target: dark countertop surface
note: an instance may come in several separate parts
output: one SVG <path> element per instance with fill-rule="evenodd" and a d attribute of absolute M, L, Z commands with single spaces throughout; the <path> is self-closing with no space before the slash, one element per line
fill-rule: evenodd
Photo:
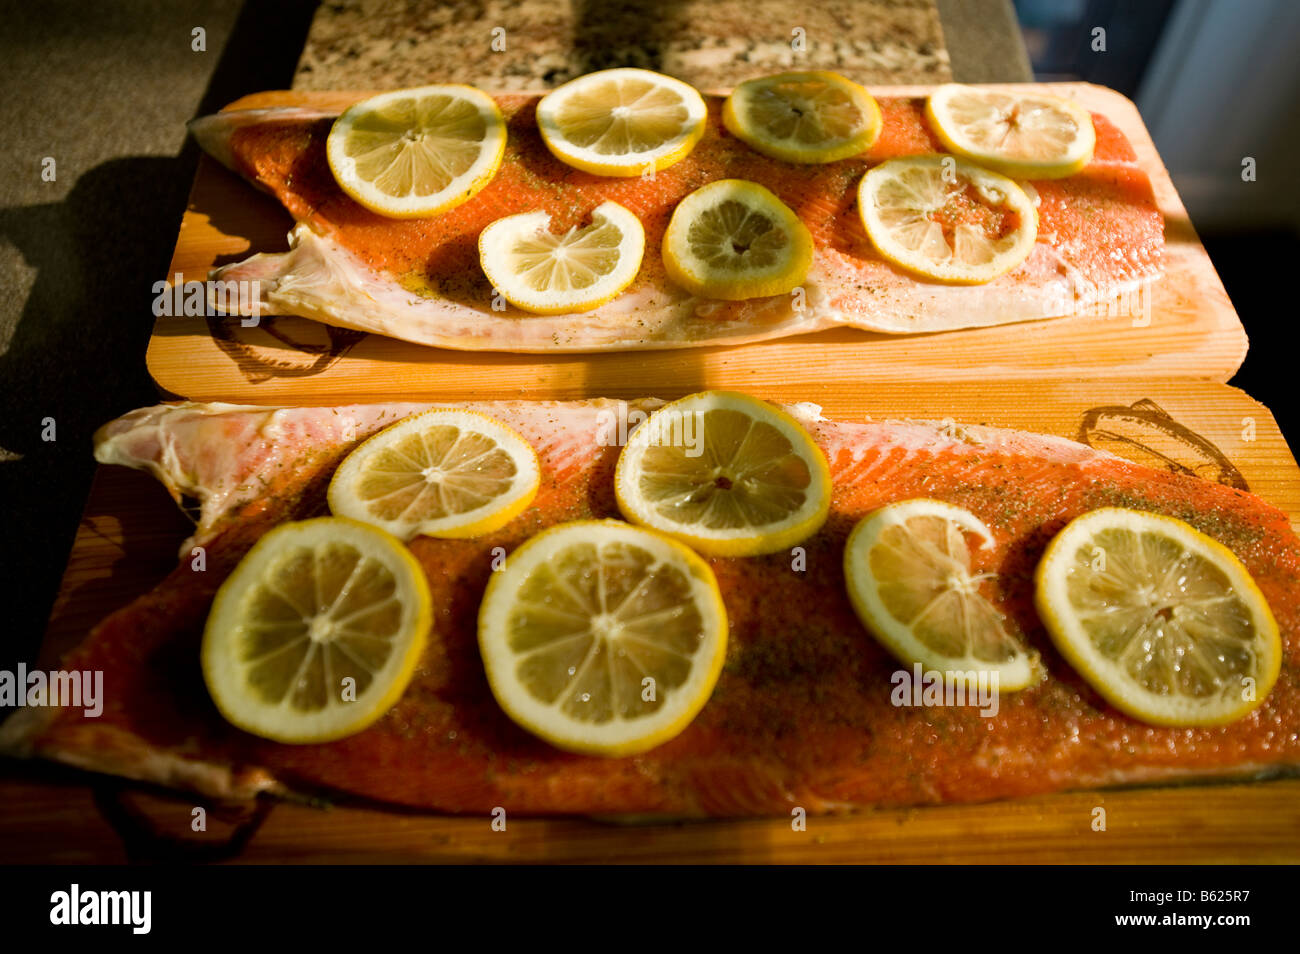
<path fill-rule="evenodd" d="M 748 78 L 791 69 L 836 69 L 863 83 L 943 82 L 951 78 L 938 9 L 932 0 L 834 0 L 802 5 L 785 0 L 667 0 L 657 3 L 475 0 L 390 5 L 368 0 L 346 0 L 321 5 L 316 14 L 293 81 L 296 89 L 393 88 L 453 80 L 495 89 L 546 89 L 593 70 L 617 66 L 637 66 L 667 73 L 703 89 L 727 87 Z"/>

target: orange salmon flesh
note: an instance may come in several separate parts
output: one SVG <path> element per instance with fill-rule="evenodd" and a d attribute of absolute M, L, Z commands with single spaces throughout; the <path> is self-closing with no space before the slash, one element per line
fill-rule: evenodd
<path fill-rule="evenodd" d="M 188 558 L 154 590 L 103 621 L 62 665 L 105 672 L 103 716 L 89 719 L 80 709 L 24 710 L 0 730 L 5 749 L 225 797 L 248 797 L 260 792 L 322 792 L 444 812 L 602 815 L 749 816 L 985 800 L 1062 790 L 1168 780 L 1285 773 L 1300 765 L 1300 544 L 1284 513 L 1249 493 L 1201 479 L 1147 468 L 1066 440 L 988 428 L 916 423 L 826 421 L 807 405 L 792 408 L 829 459 L 835 491 L 826 526 L 804 544 L 807 569 L 794 569 L 790 554 L 709 561 L 722 591 L 730 626 L 726 664 L 709 702 L 680 736 L 639 757 L 612 759 L 562 753 L 516 726 L 493 700 L 479 655 L 475 620 L 497 546 L 510 551 L 544 528 L 570 519 L 617 517 L 612 474 L 620 448 L 601 443 L 601 416 L 618 407 L 612 402 L 554 403 L 502 402 L 470 405 L 516 428 L 539 452 L 544 476 L 534 506 L 501 530 L 474 540 L 415 539 L 410 545 L 433 590 L 434 621 L 427 650 L 405 695 L 379 722 L 355 736 L 328 744 L 293 746 L 258 739 L 225 723 L 205 692 L 199 665 L 200 636 L 215 590 L 256 539 L 282 521 L 320 514 L 322 489 L 340 458 L 360 439 L 421 406 L 385 405 L 273 410 L 190 404 L 143 409 L 105 426 L 96 444 L 99 460 L 155 469 L 174 493 L 198 495 L 204 507 L 195 540 L 207 546 L 207 570 L 195 573 Z M 1279 621 L 1284 647 L 1280 678 L 1260 707 L 1234 724 L 1212 728 L 1159 728 L 1140 723 L 1111 708 L 1055 653 L 1032 607 L 1032 572 L 1047 543 L 1070 519 L 1103 505 L 1133 507 L 1183 519 L 1233 550 L 1252 574 Z M 894 705 L 892 675 L 903 668 L 862 627 L 848 602 L 841 563 L 846 537 L 856 521 L 882 504 L 921 495 L 970 509 L 994 531 L 995 547 L 972 552 L 974 572 L 995 574 L 981 589 L 1044 660 L 1049 676 L 1031 689 L 1002 695 L 996 715 L 984 718 L 977 707 Z"/>
<path fill-rule="evenodd" d="M 1098 142 L 1090 165 L 1069 178 L 1030 183 L 1037 202 L 1038 242 L 1026 263 L 984 286 L 956 287 L 921 278 L 884 260 L 871 244 L 857 210 L 857 186 L 867 168 L 894 157 L 944 152 L 926 122 L 923 98 L 882 97 L 882 135 L 864 155 L 822 165 L 797 165 L 764 157 L 730 134 L 720 120 L 722 97 L 709 96 L 705 135 L 686 158 L 650 177 L 610 178 L 573 169 L 551 155 L 537 130 L 535 93 L 495 96 L 509 127 L 506 153 L 495 179 L 467 202 L 426 219 L 396 220 L 367 210 L 339 189 L 326 160 L 325 145 L 334 117 L 312 110 L 291 108 L 226 112 L 197 120 L 193 132 L 206 149 L 279 200 L 300 224 L 290 239 L 298 254 L 260 256 L 217 270 L 216 278 L 259 281 L 266 286 L 263 313 L 295 314 L 442 347 L 518 351 L 677 347 L 714 341 L 741 342 L 844 325 L 892 333 L 922 332 L 1052 317 L 1132 290 L 1159 277 L 1164 251 L 1163 222 L 1148 179 L 1125 136 L 1105 116 L 1093 115 Z M 816 250 L 802 301 L 792 308 L 788 295 L 726 303 L 693 297 L 667 279 L 660 252 L 664 230 L 678 202 L 696 189 L 723 178 L 747 179 L 767 187 L 795 212 L 812 233 Z M 585 316 L 538 317 L 497 301 L 479 263 L 477 241 L 483 228 L 502 217 L 539 210 L 549 213 L 557 233 L 588 221 L 593 208 L 609 199 L 630 209 L 644 225 L 646 252 L 637 278 L 626 292 Z"/>
<path fill-rule="evenodd" d="M 546 149 L 535 124 L 536 97 L 519 94 L 496 97 L 508 123 L 507 153 L 495 178 L 480 194 L 452 210 L 424 219 L 394 220 L 365 209 L 340 190 L 324 158 L 331 119 L 250 125 L 235 132 L 232 145 L 240 170 L 272 192 L 296 218 L 342 235 L 345 245 L 376 270 L 385 270 L 412 283 L 427 282 L 447 290 L 464 283 L 463 293 L 491 298 L 478 265 L 476 238 L 485 226 L 504 216 L 539 210 L 553 214 L 552 227 L 557 233 L 584 222 L 600 201 L 615 201 L 636 213 L 646 230 L 646 270 L 657 271 L 656 254 L 672 212 L 685 195 L 717 179 L 738 178 L 763 184 L 796 212 L 813 233 L 816 245 L 861 258 L 876 258 L 856 211 L 856 185 L 865 169 L 889 158 L 945 151 L 924 120 L 922 99 L 882 98 L 883 133 L 865 155 L 824 165 L 796 165 L 762 156 L 731 135 L 720 123 L 720 97 L 710 97 L 707 134 L 685 159 L 651 177 L 610 178 L 567 167 Z M 1164 245 L 1145 175 L 1133 166 L 1134 154 L 1123 134 L 1101 115 L 1093 116 L 1098 139 L 1091 170 L 1063 180 L 1037 181 L 1040 229 L 1065 241 L 1085 241 L 1088 253 L 1079 259 L 1089 278 L 1106 281 L 1148 259 Z M 1106 230 L 1089 229 L 1089 222 L 1106 217 Z"/>

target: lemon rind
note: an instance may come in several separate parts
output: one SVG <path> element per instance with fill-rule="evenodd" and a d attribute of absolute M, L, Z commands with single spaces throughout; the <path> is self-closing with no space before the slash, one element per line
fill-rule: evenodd
<path fill-rule="evenodd" d="M 828 463 L 822 450 L 798 421 L 782 409 L 739 392 L 713 390 L 689 395 L 656 409 L 645 422 L 632 432 L 619 456 L 615 470 L 615 495 L 620 512 L 631 523 L 676 539 L 704 555 L 733 557 L 766 555 L 787 550 L 811 537 L 821 529 L 829 515 L 832 487 Z M 802 453 L 814 480 L 807 500 L 817 502 L 813 507 L 805 506 L 785 523 L 772 530 L 755 533 L 742 531 L 695 533 L 665 523 L 651 508 L 639 506 L 640 500 L 631 471 L 636 454 L 647 446 L 654 429 L 650 422 L 658 415 L 679 413 L 695 404 L 719 400 L 742 405 L 745 411 L 768 416 L 768 423 L 776 422 Z"/>
<path fill-rule="evenodd" d="M 427 643 L 432 624 L 432 603 L 427 581 L 420 563 L 397 539 L 379 528 L 343 517 L 322 517 L 279 525 L 261 537 L 217 591 L 205 627 L 200 650 L 203 678 L 213 703 L 226 721 L 248 733 L 286 744 L 314 744 L 338 740 L 356 734 L 374 724 L 398 701 L 408 686 Z M 316 714 L 298 718 L 296 725 L 276 724 L 268 715 L 284 710 L 282 706 L 267 706 L 242 699 L 242 666 L 231 657 L 230 633 L 242 617 L 239 601 L 259 579 L 255 572 L 273 556 L 274 548 L 303 536 L 319 536 L 321 542 L 343 538 L 369 538 L 371 545 L 378 544 L 392 561 L 388 568 L 409 584 L 414 606 L 407 605 L 406 645 L 403 653 L 392 658 L 380 676 L 391 680 L 377 696 L 371 688 L 347 705 L 324 710 L 341 714 L 331 719 Z"/>
<path fill-rule="evenodd" d="M 975 671 L 997 673 L 999 692 L 1015 692 L 1035 685 L 1046 675 L 1036 653 L 1021 644 L 1021 654 L 1012 661 L 996 665 L 966 657 L 951 657 L 933 651 L 918 639 L 905 624 L 895 618 L 880 600 L 876 587 L 864 588 L 862 582 L 875 579 L 870 571 L 868 555 L 884 530 L 918 515 L 941 516 L 983 539 L 984 549 L 993 545 L 993 533 L 984 521 L 965 509 L 949 503 L 929 498 L 915 498 L 882 506 L 861 519 L 853 528 L 846 542 L 843 559 L 846 588 L 851 605 L 862 624 L 892 656 L 905 665 L 920 664 L 928 670 L 950 673 Z"/>
<path fill-rule="evenodd" d="M 619 228 L 623 236 L 620 246 L 620 260 L 607 285 L 594 294 L 583 297 L 580 289 L 549 303 L 540 302 L 529 290 L 517 288 L 512 276 L 496 268 L 496 245 L 505 243 L 525 229 L 543 230 L 549 227 L 551 216 L 543 211 L 524 213 L 499 219 L 487 226 L 480 234 L 478 242 L 480 264 L 495 290 L 514 306 L 531 313 L 549 315 L 587 312 L 602 306 L 620 295 L 635 281 L 644 258 L 645 240 L 644 229 L 636 215 L 625 207 L 613 201 L 605 201 L 590 213 L 592 220 L 600 219 Z"/>
<path fill-rule="evenodd" d="M 1026 93 L 1006 93 L 1002 94 L 1052 105 L 1070 114 L 1075 120 L 1083 134 L 1078 147 L 1068 158 L 1057 162 L 1034 162 L 1003 157 L 993 150 L 984 150 L 973 147 L 954 136 L 935 106 L 936 96 L 942 108 L 948 98 L 960 92 L 982 92 L 979 88 L 958 84 L 944 84 L 931 93 L 926 102 L 925 113 L 930 128 L 946 149 L 957 155 L 1012 178 L 1045 180 L 1065 178 L 1078 173 L 1090 163 L 1095 152 L 1096 134 L 1091 114 L 1080 105 L 1067 99 L 1044 94 Z"/>
<path fill-rule="evenodd" d="M 326 145 L 327 161 L 336 182 L 347 195 L 367 209 L 388 218 L 407 219 L 430 217 L 450 210 L 473 198 L 495 178 L 503 160 L 508 138 L 505 120 L 500 108 L 492 98 L 477 88 L 463 84 L 436 84 L 422 87 L 390 91 L 353 104 L 339 116 L 331 128 Z M 487 122 L 487 132 L 484 142 L 486 151 L 478 161 L 439 192 L 429 196 L 396 198 L 374 188 L 354 174 L 355 162 L 343 152 L 342 142 L 358 114 L 395 99 L 441 94 L 457 94 L 470 100 L 477 106 Z"/>
<path fill-rule="evenodd" d="M 491 691 L 504 712 L 522 728 L 564 751 L 609 757 L 626 757 L 648 751 L 679 735 L 707 704 L 721 672 L 727 649 L 727 616 L 717 581 L 707 563 L 687 547 L 667 535 L 614 520 L 579 520 L 553 526 L 534 536 L 507 556 L 504 567 L 493 574 L 484 593 L 478 619 L 478 641 Z M 706 637 L 713 642 L 708 656 L 695 655 L 690 682 L 673 690 L 674 697 L 687 700 L 671 708 L 667 703 L 656 714 L 636 720 L 617 720 L 600 728 L 559 714 L 556 707 L 537 700 L 514 677 L 515 656 L 502 637 L 511 603 L 508 589 L 518 573 L 526 573 L 546 560 L 549 548 L 561 546 L 568 535 L 581 543 L 585 532 L 587 541 L 598 534 L 666 552 L 683 562 L 694 585 L 693 593 L 705 619 Z M 646 726 L 640 733 L 616 732 L 618 726 Z"/>
<path fill-rule="evenodd" d="M 661 242 L 662 261 L 669 279 L 692 294 L 704 298 L 736 301 L 787 294 L 805 283 L 814 258 L 814 245 L 811 233 L 798 215 L 769 190 L 757 183 L 738 179 L 723 179 L 712 182 L 684 197 L 674 210 Z M 721 273 L 710 273 L 700 267 L 690 249 L 687 237 L 691 219 L 725 197 L 732 198 L 760 208 L 786 230 L 792 244 L 788 261 L 739 279 L 727 278 Z"/>
<path fill-rule="evenodd" d="M 335 470 L 327 490 L 327 502 L 333 514 L 371 525 L 407 542 L 420 535 L 446 539 L 463 539 L 482 536 L 500 529 L 525 511 L 533 502 L 540 486 L 541 466 L 537 453 L 528 440 L 503 422 L 477 411 L 461 408 L 436 408 L 403 418 L 367 438 L 351 451 Z M 350 489 L 368 458 L 397 437 L 418 429 L 421 424 L 435 423 L 434 419 L 440 419 L 465 429 L 470 420 L 507 451 L 520 469 L 515 482 L 517 490 L 465 514 L 412 525 L 408 521 L 382 519 L 368 512 Z"/>
<path fill-rule="evenodd" d="M 537 127 L 547 149 L 559 161 L 582 171 L 605 177 L 631 178 L 665 170 L 688 156 L 703 136 L 707 119 L 707 107 L 699 91 L 683 81 L 648 70 L 627 67 L 605 70 L 580 76 L 549 92 L 539 101 L 536 112 Z M 589 149 L 573 145 L 565 139 L 554 118 L 555 111 L 563 105 L 565 97 L 585 86 L 589 86 L 616 73 L 624 75 L 636 75 L 656 84 L 672 88 L 680 97 L 689 114 L 683 133 L 650 152 L 636 154 L 636 158 L 622 162 Z"/>
<path fill-rule="evenodd" d="M 872 245 L 883 258 L 902 269 L 944 284 L 957 285 L 987 284 L 1023 265 L 1033 251 L 1037 238 L 1037 211 L 1027 193 L 1012 179 L 962 158 L 931 154 L 890 159 L 874 167 L 865 174 L 859 184 L 857 194 L 859 217 Z M 897 254 L 892 243 L 883 240 L 889 230 L 878 218 L 874 201 L 870 201 L 874 185 L 890 172 L 902 165 L 932 165 L 942 162 L 946 157 L 956 163 L 956 173 L 972 179 L 985 179 L 1005 191 L 1015 211 L 1020 214 L 1022 232 L 1014 254 L 1004 253 L 999 269 L 973 274 L 961 267 L 945 268 L 919 263 L 906 256 Z"/>
<path fill-rule="evenodd" d="M 883 126 L 883 119 L 878 103 L 865 88 L 841 75 L 830 71 L 798 71 L 771 75 L 746 81 L 736 86 L 724 102 L 722 116 L 724 127 L 751 148 L 767 157 L 796 164 L 825 164 L 853 157 L 869 151 L 878 138 Z M 843 89 L 855 99 L 869 118 L 858 134 L 833 146 L 814 147 L 793 145 L 789 140 L 780 140 L 764 135 L 760 129 L 746 122 L 736 103 L 743 104 L 754 90 L 776 81 L 790 81 L 803 78 L 831 83 Z"/>
<path fill-rule="evenodd" d="M 1247 569 L 1229 548 L 1184 522 L 1165 515 L 1122 508 L 1099 508 L 1073 519 L 1049 543 L 1035 571 L 1035 606 L 1055 647 L 1088 684 L 1119 711 L 1149 724 L 1173 727 L 1216 726 L 1238 721 L 1260 706 L 1279 678 L 1282 654 L 1279 630 L 1268 603 Z M 1082 541 L 1093 538 L 1097 526 L 1111 526 L 1117 522 L 1134 529 L 1145 523 L 1144 529 L 1164 528 L 1181 544 L 1209 560 L 1228 576 L 1233 588 L 1251 610 L 1265 649 L 1262 670 L 1258 673 L 1253 700 L 1242 700 L 1239 705 L 1214 707 L 1220 696 L 1198 703 L 1182 696 L 1181 705 L 1150 706 L 1152 695 L 1136 686 L 1106 677 L 1124 674 L 1098 653 L 1071 614 L 1063 615 L 1057 609 L 1070 603 L 1065 591 L 1065 569 Z"/>

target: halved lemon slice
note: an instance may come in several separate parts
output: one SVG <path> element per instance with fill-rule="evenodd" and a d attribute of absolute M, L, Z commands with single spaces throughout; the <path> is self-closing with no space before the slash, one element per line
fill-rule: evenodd
<path fill-rule="evenodd" d="M 746 81 L 737 86 L 724 103 L 723 120 L 728 130 L 758 152 L 776 159 L 803 164 L 827 163 L 857 155 L 869 149 L 880 133 L 882 120 L 878 104 L 863 87 L 834 72 L 813 71 L 785 73 Z"/>
<path fill-rule="evenodd" d="M 644 254 L 644 229 L 635 215 L 621 205 L 607 200 L 593 211 L 590 224 L 580 229 L 576 226 L 561 235 L 549 230 L 551 215 L 541 211 L 520 214 L 497 220 L 482 231 L 479 240 L 480 262 L 490 282 L 511 304 L 534 313 L 551 314 L 588 311 L 613 299 L 635 279 Z"/>
<path fill-rule="evenodd" d="M 1054 643 L 1084 679 L 1116 708 L 1147 723 L 1175 726 L 1217 725 L 1237 720 L 1258 706 L 1271 690 L 1280 672 L 1281 645 L 1278 627 L 1262 594 L 1244 566 L 1229 549 L 1179 519 L 1121 508 L 1102 508 L 1071 521 L 1049 544 L 1036 571 L 1036 605 Z"/>
<path fill-rule="evenodd" d="M 202 672 L 213 701 L 227 721 L 248 732 L 283 743 L 328 742 L 359 732 L 382 716 L 399 698 L 409 682 L 424 647 L 431 624 L 430 596 L 425 576 L 418 562 L 395 538 L 381 530 L 346 519 L 328 517 L 281 525 L 257 541 L 218 591 L 205 628 L 201 651 Z"/>
<path fill-rule="evenodd" d="M 662 252 L 668 277 L 692 293 L 701 297 L 734 300 L 786 294 L 805 281 L 814 254 L 811 233 L 794 212 L 763 186 L 745 180 L 725 179 L 708 184 L 686 196 L 676 207 L 663 237 Z"/>
<path fill-rule="evenodd" d="M 921 498 L 890 504 L 875 511 L 856 524 L 846 544 L 844 568 L 849 598 L 864 626 L 901 662 L 944 673 L 949 682 L 969 678 L 969 672 L 996 674 L 999 691 L 1018 691 L 1038 681 L 1044 674 L 1037 655 L 1025 647 L 1012 622 L 979 591 L 980 582 L 991 574 L 973 574 L 969 536 L 978 539 L 980 548 L 993 546 L 993 535 L 987 525 L 968 510 L 940 501 Z"/>
<path fill-rule="evenodd" d="M 719 676 L 726 649 L 727 619 L 715 578 L 706 563 L 687 548 L 669 538 L 613 520 L 569 522 L 542 532 L 511 553 L 488 583 L 479 614 L 479 644 L 492 692 L 506 713 L 522 727 L 564 750 L 611 756 L 634 755 L 666 742 L 682 731 L 706 703 Z"/>
<path fill-rule="evenodd" d="M 364 207 L 388 217 L 407 218 L 430 216 L 462 204 L 490 182 L 500 166 L 507 139 L 506 124 L 496 103 L 482 91 L 463 85 L 438 85 L 384 93 L 350 106 L 333 125 L 327 140 L 327 160 L 340 188 Z"/>
<path fill-rule="evenodd" d="M 818 531 L 828 516 L 832 486 L 825 456 L 797 420 L 772 405 L 740 393 L 707 390 L 660 407 L 631 434 L 616 464 L 615 491 L 620 510 L 629 521 L 668 533 L 706 554 L 740 556 L 772 553 L 792 547 Z"/>
<path fill-rule="evenodd" d="M 536 109 L 537 126 L 548 149 L 565 164 L 599 175 L 633 177 L 665 169 L 687 156 L 703 135 L 707 111 L 700 93 L 684 82 L 644 69 L 620 68 L 588 74 L 564 84 L 543 97 Z"/>
<path fill-rule="evenodd" d="M 327 494 L 331 512 L 380 527 L 404 541 L 420 535 L 448 538 L 476 537 L 499 529 L 527 508 L 539 488 L 540 466 L 536 453 L 525 439 L 501 422 L 472 411 L 449 409 L 415 414 L 365 440 L 344 459 L 331 480 Z"/>
<path fill-rule="evenodd" d="M 954 157 L 934 155 L 891 159 L 869 170 L 860 182 L 858 193 L 859 212 L 869 238 L 883 257 L 906 269 L 945 282 L 968 284 L 986 283 L 1019 266 L 1032 251 L 1037 235 L 1037 215 L 1031 200 L 1015 181 Z"/>
<path fill-rule="evenodd" d="M 937 88 L 927 100 L 926 115 L 939 140 L 952 152 L 1009 176 L 1027 179 L 1052 179 L 1072 176 L 1091 161 L 1095 145 L 1095 132 L 1090 112 L 1072 101 L 1044 94 L 1000 91 L 948 83 Z"/>

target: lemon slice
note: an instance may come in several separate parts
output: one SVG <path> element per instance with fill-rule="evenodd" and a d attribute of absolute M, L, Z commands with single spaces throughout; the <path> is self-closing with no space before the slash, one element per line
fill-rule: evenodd
<path fill-rule="evenodd" d="M 869 170 L 860 182 L 858 194 L 859 212 L 869 237 L 882 256 L 905 269 L 946 282 L 972 285 L 987 282 L 1021 265 L 1033 249 L 1037 232 L 1037 214 L 1027 194 L 1012 180 L 952 156 L 919 156 L 889 160 Z"/>
<path fill-rule="evenodd" d="M 1030 179 L 1052 179 L 1071 176 L 1090 162 L 1095 146 L 1095 132 L 1090 112 L 1072 101 L 1044 94 L 997 91 L 948 83 L 937 88 L 927 100 L 926 117 L 946 149 L 1009 176 Z"/>
<path fill-rule="evenodd" d="M 226 720 L 248 732 L 281 742 L 304 743 L 331 741 L 359 732 L 382 716 L 402 695 L 421 655 L 431 624 L 430 594 L 422 568 L 400 542 L 383 531 L 346 519 L 325 517 L 280 526 L 260 538 L 219 589 L 206 624 L 201 649 L 202 672 L 213 701 Z"/>
<path fill-rule="evenodd" d="M 449 538 L 477 537 L 500 528 L 528 508 L 539 488 L 540 466 L 536 453 L 526 439 L 496 420 L 475 412 L 447 409 L 415 414 L 365 440 L 342 461 L 330 483 L 327 497 L 331 512 L 377 526 L 405 541 L 419 535 Z"/>
<path fill-rule="evenodd" d="M 664 743 L 682 731 L 706 703 L 719 676 L 726 649 L 727 623 L 723 604 L 713 573 L 697 555 L 671 539 L 615 520 L 565 523 L 538 534 L 509 555 L 487 586 L 479 614 L 479 643 L 491 690 L 506 713 L 519 725 L 561 749 L 610 756 L 634 755 Z"/>
<path fill-rule="evenodd" d="M 430 216 L 468 201 L 493 179 L 501 163 L 507 139 L 506 123 L 496 103 L 486 94 L 466 85 L 440 85 L 388 92 L 352 105 L 335 121 L 327 140 L 327 160 L 340 188 L 364 207 L 388 217 L 407 218 Z"/>
<path fill-rule="evenodd" d="M 667 533 L 707 554 L 733 556 L 764 554 L 788 549 L 815 533 L 828 516 L 831 493 L 830 471 L 822 451 L 798 422 L 777 407 L 740 393 L 707 390 L 660 407 L 631 434 L 616 464 L 615 491 L 620 510 L 629 521 Z"/>
<path fill-rule="evenodd" d="M 608 200 L 593 210 L 591 224 L 581 229 L 576 226 L 561 235 L 549 231 L 550 214 L 540 211 L 520 214 L 496 220 L 481 232 L 479 240 L 480 262 L 490 282 L 511 304 L 534 313 L 551 314 L 588 311 L 616 297 L 635 279 L 644 254 L 644 229 L 636 216 L 621 205 Z"/>
<path fill-rule="evenodd" d="M 1038 681 L 1044 674 L 1037 655 L 1026 648 L 1016 634 L 1014 624 L 978 591 L 980 582 L 991 574 L 972 574 L 968 536 L 979 538 L 982 549 L 994 545 L 989 527 L 968 510 L 943 502 L 921 498 L 890 504 L 875 511 L 857 523 L 846 543 L 844 570 L 850 600 L 864 626 L 901 662 L 948 674 L 996 673 L 998 691 L 1018 691 Z"/>
<path fill-rule="evenodd" d="M 1118 508 L 1104 508 L 1084 514 L 1068 524 L 1049 544 L 1036 571 L 1036 606 L 1053 642 L 1084 679 L 1116 708 L 1145 722 L 1173 726 L 1217 725 L 1237 720 L 1259 705 L 1272 688 L 1280 672 L 1281 648 L 1278 626 L 1251 575 L 1230 550 L 1182 521 L 1154 514 Z"/>
<path fill-rule="evenodd" d="M 537 126 L 548 149 L 562 162 L 581 170 L 604 176 L 633 177 L 662 170 L 686 157 L 703 135 L 707 110 L 701 94 L 687 83 L 647 70 L 621 67 L 589 74 L 564 84 L 543 97 L 536 109 Z"/>
<path fill-rule="evenodd" d="M 708 184 L 686 196 L 675 209 L 663 238 L 662 253 L 668 277 L 692 293 L 701 297 L 734 300 L 786 294 L 804 281 L 812 262 L 813 244 L 810 232 L 794 212 L 763 186 L 745 180 L 725 179 Z"/>
<path fill-rule="evenodd" d="M 737 86 L 724 103 L 723 122 L 729 131 L 757 151 L 775 159 L 804 164 L 827 163 L 857 155 L 869 149 L 881 132 L 882 118 L 878 105 L 864 88 L 834 72 L 814 71 L 785 73 L 746 81 Z"/>

